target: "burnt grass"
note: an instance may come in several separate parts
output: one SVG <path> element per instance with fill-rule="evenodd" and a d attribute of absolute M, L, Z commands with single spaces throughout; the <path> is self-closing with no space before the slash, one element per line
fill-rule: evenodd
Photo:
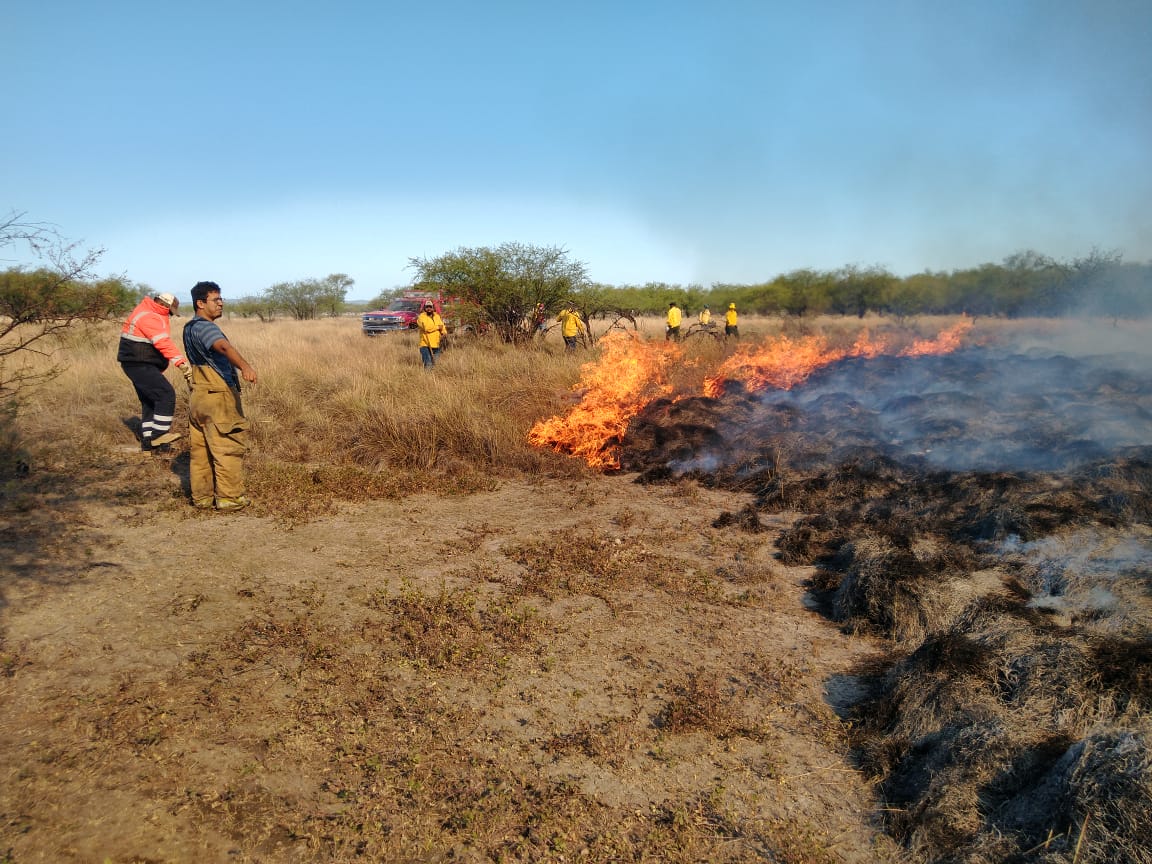
<path fill-rule="evenodd" d="M 814 375 L 792 392 L 750 393 L 732 384 L 721 397 L 657 401 L 634 419 L 625 437 L 622 467 L 646 485 L 692 478 L 705 485 L 754 493 L 756 505 L 717 516 L 714 526 L 756 534 L 765 514 L 801 514 L 777 539 L 777 557 L 783 564 L 814 568 L 809 587 L 813 603 L 848 632 L 877 636 L 888 648 L 862 668 L 845 671 L 861 681 L 863 697 L 850 709 L 852 747 L 860 765 L 879 781 L 888 831 L 920 860 L 939 862 L 1152 862 L 1152 569 L 1152 383 L 1127 361 L 1007 354 L 972 348 L 947 357 L 846 360 Z"/>

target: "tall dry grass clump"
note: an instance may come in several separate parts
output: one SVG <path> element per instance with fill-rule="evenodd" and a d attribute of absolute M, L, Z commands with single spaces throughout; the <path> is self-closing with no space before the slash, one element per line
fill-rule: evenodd
<path fill-rule="evenodd" d="M 319 322 L 278 322 L 270 326 L 232 327 L 238 344 L 248 336 L 261 378 L 248 397 L 257 443 L 266 455 L 288 461 L 355 464 L 363 467 L 426 471 L 470 465 L 482 470 L 533 470 L 540 467 L 539 453 L 525 443 L 526 428 L 541 414 L 560 408 L 558 400 L 575 376 L 576 360 L 552 350 L 523 350 L 488 341 L 453 339 L 431 373 L 421 368 L 415 335 L 404 332 L 371 339 L 360 335 L 357 321 L 333 319 Z"/>
<path fill-rule="evenodd" d="M 261 497 L 295 501 L 290 509 L 309 508 L 308 502 L 394 495 L 418 489 L 467 489 L 485 485 L 501 473 L 580 472 L 581 465 L 528 445 L 525 434 L 536 420 L 567 409 L 573 399 L 569 391 L 590 351 L 565 353 L 558 338 L 525 349 L 474 338 L 453 338 L 432 372 L 422 370 L 415 334 L 401 333 L 375 338 L 362 336 L 357 318 L 265 322 L 227 318 L 220 322 L 225 333 L 259 372 L 258 383 L 244 386 L 243 402 L 252 426 L 247 464 L 251 488 Z M 140 409 L 132 387 L 115 360 L 119 326 L 111 322 L 75 330 L 51 357 L 31 358 L 32 363 L 57 364 L 64 370 L 48 383 L 22 394 L 15 406 L 20 419 L 9 418 L 4 429 L 7 453 L 34 451 L 39 466 L 101 465 L 110 453 L 137 449 L 133 423 Z M 175 431 L 187 430 L 187 392 L 179 375 L 170 371 L 178 396 Z M 174 320 L 173 335 L 178 342 L 185 318 Z"/>

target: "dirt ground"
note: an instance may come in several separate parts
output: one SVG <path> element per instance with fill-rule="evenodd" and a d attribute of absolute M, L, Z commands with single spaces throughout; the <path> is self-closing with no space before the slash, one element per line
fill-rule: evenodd
<path fill-rule="evenodd" d="M 763 534 L 711 527 L 720 513 L 740 511 L 746 499 L 692 485 L 640 486 L 628 474 L 573 480 L 502 481 L 490 492 L 448 497 L 430 495 L 342 506 L 338 514 L 301 525 L 284 524 L 261 509 L 226 515 L 192 511 L 179 493 L 178 461 L 118 451 L 99 474 L 74 487 L 47 485 L 6 504 L 0 519 L 0 862 L 179 862 L 401 860 L 750 860 L 866 862 L 899 859 L 877 824 L 881 801 L 851 762 L 837 709 L 851 693 L 850 670 L 876 646 L 844 633 L 806 603 L 806 570 L 775 562 L 773 539 L 793 516 L 767 516 Z"/>

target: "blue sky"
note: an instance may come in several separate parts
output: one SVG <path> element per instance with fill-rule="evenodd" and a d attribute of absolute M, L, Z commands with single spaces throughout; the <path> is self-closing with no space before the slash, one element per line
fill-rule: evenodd
<path fill-rule="evenodd" d="M 899 274 L 973 266 L 1029 248 L 1061 259 L 1116 249 L 1129 261 L 1152 260 L 1152 4 L 1145 0 L 785 2 L 442 2 L 71 2 L 8 3 L 0 16 L 0 73 L 6 86 L 0 152 L 0 211 L 55 224 L 66 237 L 106 250 L 98 269 L 183 295 L 198 279 L 218 280 L 230 297 L 257 293 L 277 282 L 345 272 L 357 281 L 349 297 L 366 298 L 410 281 L 409 258 L 510 241 L 565 247 L 595 281 L 611 284 L 757 282 L 800 267 L 884 266 Z"/>

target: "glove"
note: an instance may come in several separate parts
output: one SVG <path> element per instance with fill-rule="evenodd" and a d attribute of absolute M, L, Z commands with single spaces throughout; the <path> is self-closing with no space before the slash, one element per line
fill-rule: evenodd
<path fill-rule="evenodd" d="M 178 367 L 183 375 L 187 385 L 190 389 L 192 388 L 193 372 L 190 364 L 185 364 L 179 367 Z"/>

